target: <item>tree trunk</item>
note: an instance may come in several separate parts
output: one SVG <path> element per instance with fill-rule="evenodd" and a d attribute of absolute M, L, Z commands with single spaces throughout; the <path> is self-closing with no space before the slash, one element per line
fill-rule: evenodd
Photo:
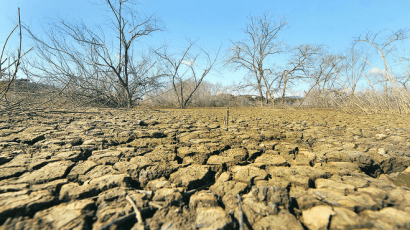
<path fill-rule="evenodd" d="M 267 89 L 267 92 L 270 98 L 272 103 L 272 107 L 274 107 L 274 99 L 270 91 L 270 87 L 268 87 L 268 85 L 264 76 L 262 75 L 261 77 L 264 81 L 264 83 Z"/>
<path fill-rule="evenodd" d="M 308 91 L 305 95 L 301 102 L 297 108 L 298 110 L 299 108 L 303 103 L 311 91 L 315 86 L 319 84 L 318 82 L 314 84 Z"/>
<path fill-rule="evenodd" d="M 286 90 L 287 80 L 288 82 L 287 78 L 287 74 L 284 73 L 284 70 L 283 72 L 284 84 L 283 89 L 281 102 L 283 107 L 284 103 L 284 101 Z"/>
<path fill-rule="evenodd" d="M 132 107 L 132 98 L 130 94 L 128 87 L 126 90 L 127 102 L 127 107 L 130 108 Z"/>
<path fill-rule="evenodd" d="M 258 80 L 257 88 L 259 92 L 260 100 L 263 100 L 263 94 L 261 80 Z"/>

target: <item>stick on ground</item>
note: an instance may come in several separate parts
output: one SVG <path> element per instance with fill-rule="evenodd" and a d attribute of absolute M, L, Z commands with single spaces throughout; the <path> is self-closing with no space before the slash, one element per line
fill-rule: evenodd
<path fill-rule="evenodd" d="M 136 205 L 131 198 L 127 195 L 126 198 L 127 200 L 132 206 L 136 215 L 136 219 L 138 220 L 138 223 L 143 223 L 143 219 L 142 218 L 141 213 Z"/>
<path fill-rule="evenodd" d="M 243 214 L 241 202 L 241 197 L 238 193 L 237 195 L 238 201 L 239 211 L 238 216 L 239 214 L 239 228 L 240 230 L 244 230 L 244 225 Z"/>

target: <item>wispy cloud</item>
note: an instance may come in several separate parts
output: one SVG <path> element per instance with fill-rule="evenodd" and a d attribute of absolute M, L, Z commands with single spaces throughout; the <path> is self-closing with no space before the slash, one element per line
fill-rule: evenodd
<path fill-rule="evenodd" d="M 190 59 L 192 60 L 187 61 L 189 60 L 183 60 L 182 63 L 188 66 L 193 66 L 195 64 L 194 60 Z"/>
<path fill-rule="evenodd" d="M 378 68 L 373 68 L 369 70 L 368 73 L 370 75 L 380 75 L 384 74 L 382 70 Z"/>

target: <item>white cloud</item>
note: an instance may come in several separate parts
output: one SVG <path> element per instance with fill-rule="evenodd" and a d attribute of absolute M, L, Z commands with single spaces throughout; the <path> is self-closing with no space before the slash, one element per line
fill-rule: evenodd
<path fill-rule="evenodd" d="M 373 68 L 369 70 L 367 74 L 370 75 L 383 75 L 384 73 L 381 69 L 377 68 Z"/>
<path fill-rule="evenodd" d="M 190 59 L 192 60 L 186 61 L 188 60 L 183 60 L 182 63 L 188 66 L 193 66 L 195 64 L 194 60 Z"/>

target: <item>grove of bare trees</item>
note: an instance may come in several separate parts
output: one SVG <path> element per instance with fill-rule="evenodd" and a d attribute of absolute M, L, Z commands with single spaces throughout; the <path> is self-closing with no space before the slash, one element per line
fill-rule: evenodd
<path fill-rule="evenodd" d="M 81 20 L 65 19 L 61 18 L 50 21 L 42 35 L 21 23 L 19 13 L 19 23 L 6 39 L 0 57 L 1 104 L 3 112 L 22 104 L 21 92 L 18 96 L 16 86 L 29 88 L 25 98 L 42 98 L 48 102 L 59 97 L 59 102 L 77 106 L 133 107 L 142 104 L 177 107 L 183 109 L 192 106 L 220 106 L 231 105 L 254 106 L 256 101 L 265 102 L 269 106 L 273 107 L 280 103 L 281 107 L 294 106 L 298 108 L 311 107 L 322 108 L 337 107 L 346 111 L 359 110 L 369 113 L 376 112 L 410 113 L 410 94 L 408 84 L 410 80 L 409 58 L 397 49 L 397 45 L 406 41 L 408 34 L 407 30 L 368 32 L 353 39 L 351 45 L 342 53 L 334 53 L 327 45 L 310 43 L 292 45 L 286 44 L 284 37 L 287 21 L 267 13 L 257 16 L 249 16 L 243 32 L 243 39 L 231 40 L 224 59 L 219 58 L 222 46 L 214 53 L 192 41 L 188 40 L 185 47 L 180 51 L 168 45 L 163 45 L 159 48 L 150 46 L 147 38 L 158 35 L 164 30 L 160 18 L 155 15 L 146 15 L 136 9 L 136 2 L 132 0 L 105 0 L 101 3 L 109 13 L 109 24 L 103 23 L 92 26 Z M 217 66 L 221 61 L 226 69 L 244 73 L 242 82 L 223 86 L 205 81 L 210 74 L 222 75 Z M 14 52 L 7 52 L 6 47 L 11 36 L 19 28 L 19 48 Z M 33 48 L 22 51 L 22 27 L 32 42 Z M 16 82 L 18 70 L 25 77 Z M 296 97 L 291 95 L 295 90 L 299 90 Z M 397 67 L 397 60 L 401 60 L 401 66 Z M 10 98 L 12 86 L 14 98 Z M 30 56 L 25 54 L 32 50 Z"/>
<path fill-rule="evenodd" d="M 79 99 L 84 103 L 93 103 L 116 107 L 130 107 L 146 93 L 160 86 L 161 82 L 161 74 L 157 67 L 157 61 L 153 55 L 139 48 L 138 40 L 161 30 L 158 19 L 153 15 L 143 18 L 134 10 L 132 1 L 124 0 L 105 0 L 104 4 L 111 11 L 111 32 L 101 25 L 90 27 L 83 22 L 72 22 L 60 19 L 49 24 L 45 37 L 39 37 L 27 27 L 27 30 L 35 42 L 37 58 L 30 60 L 28 73 L 37 78 L 47 78 L 48 82 L 60 88 L 65 88 L 65 95 L 74 99 Z"/>

